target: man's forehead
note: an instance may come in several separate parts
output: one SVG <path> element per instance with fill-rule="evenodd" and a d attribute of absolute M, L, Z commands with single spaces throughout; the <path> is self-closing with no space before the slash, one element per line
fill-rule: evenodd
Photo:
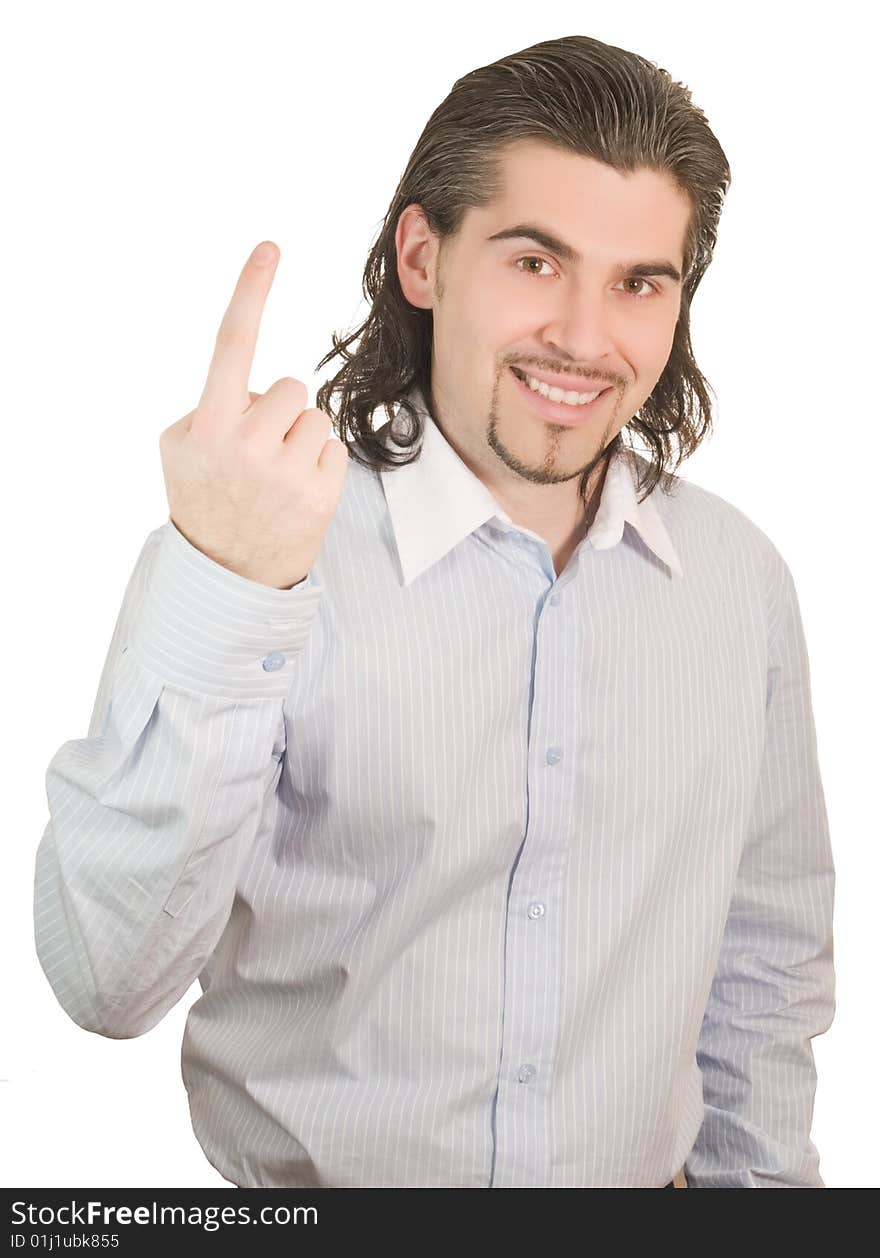
<path fill-rule="evenodd" d="M 664 263 L 657 272 L 678 271 L 683 263 L 685 236 L 692 209 L 689 199 L 677 188 L 670 176 L 645 168 L 625 175 L 596 160 L 573 153 L 561 155 L 603 170 L 600 181 L 610 172 L 611 184 L 605 183 L 602 192 L 611 187 L 611 201 L 601 194 L 594 205 L 584 199 L 581 184 L 586 172 L 583 165 L 559 171 L 561 181 L 574 174 L 569 196 L 547 164 L 543 167 L 544 182 L 535 179 L 536 154 L 519 153 L 517 165 L 504 167 L 501 191 L 489 204 L 469 210 L 463 224 L 475 243 L 481 245 L 505 239 L 527 238 L 568 262 L 579 265 L 583 260 L 578 243 L 591 235 L 604 218 L 613 220 L 613 233 L 600 229 L 603 238 L 612 233 L 618 240 L 614 262 L 630 259 L 639 264 L 657 261 Z M 553 145 L 528 145 L 532 149 L 547 149 L 553 155 Z M 651 207 L 650 222 L 645 215 L 646 203 Z"/>

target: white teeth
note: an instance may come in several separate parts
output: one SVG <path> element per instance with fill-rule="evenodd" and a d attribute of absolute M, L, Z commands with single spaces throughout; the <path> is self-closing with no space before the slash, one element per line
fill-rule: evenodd
<path fill-rule="evenodd" d="M 590 402 L 596 398 L 602 390 L 589 393 L 578 393 L 574 391 L 565 391 L 557 387 L 550 387 L 546 383 L 524 374 L 526 383 L 532 390 L 553 401 L 575 406 L 583 405 Z"/>

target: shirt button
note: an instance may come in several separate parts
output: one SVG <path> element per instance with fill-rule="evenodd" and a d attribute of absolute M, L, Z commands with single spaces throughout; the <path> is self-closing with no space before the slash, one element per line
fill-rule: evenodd
<path fill-rule="evenodd" d="M 557 746 L 549 748 L 546 753 L 546 759 L 547 763 L 552 765 L 557 763 L 562 757 L 562 749 Z"/>
<path fill-rule="evenodd" d="M 552 594 L 549 600 L 551 606 L 558 606 L 560 599 L 558 594 Z"/>
<path fill-rule="evenodd" d="M 283 667 L 286 661 L 285 655 L 281 652 L 275 651 L 270 654 L 263 659 L 262 664 L 263 669 L 268 672 L 275 671 Z"/>
<path fill-rule="evenodd" d="M 528 906 L 528 916 L 533 919 L 543 916 L 545 912 L 545 907 L 543 903 L 539 902 L 534 902 Z"/>
<path fill-rule="evenodd" d="M 531 1064 L 523 1064 L 520 1068 L 518 1074 L 518 1082 L 527 1083 L 536 1075 L 536 1068 Z"/>

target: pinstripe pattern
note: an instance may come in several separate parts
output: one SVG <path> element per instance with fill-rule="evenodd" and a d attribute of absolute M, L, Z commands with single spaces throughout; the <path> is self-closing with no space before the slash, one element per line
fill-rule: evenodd
<path fill-rule="evenodd" d="M 307 581 L 287 592 L 249 582 L 200 554 L 169 521 L 148 535 L 125 592 L 86 738 L 63 743 L 45 774 L 50 818 L 36 854 L 35 927 L 38 957 L 61 1005 L 80 1026 L 116 1038 L 146 1033 L 199 978 L 203 993 L 188 1012 L 182 1059 L 194 1130 L 211 1164 L 239 1186 L 665 1186 L 683 1164 L 691 1187 L 823 1186 L 809 1134 L 816 1080 L 810 1038 L 828 1028 L 835 1010 L 831 928 L 834 875 L 812 714 L 806 646 L 791 571 L 762 530 L 726 501 L 684 480 L 638 505 L 627 456 L 611 465 L 592 528 L 558 578 L 545 542 L 510 519 L 428 418 L 422 455 L 414 465 L 378 475 L 351 460 L 341 501 Z"/>

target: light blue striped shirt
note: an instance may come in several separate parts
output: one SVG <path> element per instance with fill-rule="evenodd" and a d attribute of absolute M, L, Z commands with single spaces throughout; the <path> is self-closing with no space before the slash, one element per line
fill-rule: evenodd
<path fill-rule="evenodd" d="M 683 1166 L 690 1187 L 824 1187 L 810 1135 L 816 1080 L 811 1038 L 829 1028 L 835 1007 L 832 949 L 833 865 L 811 705 L 808 658 L 791 571 L 767 536 L 737 508 L 685 479 L 637 504 L 633 454 L 612 461 L 593 524 L 558 577 L 545 540 L 515 524 L 425 413 L 425 440 L 417 463 L 379 474 L 350 461 L 339 506 L 308 578 L 288 591 L 244 579 L 204 556 L 169 521 L 148 535 L 124 595 L 87 736 L 62 744 L 45 774 L 50 817 L 36 856 L 35 927 L 38 958 L 63 1008 L 81 1027 L 111 1037 L 139 1036 L 153 1027 L 198 978 L 203 992 L 188 1011 L 181 1064 L 195 1133 L 211 1165 L 240 1187 L 649 1187 L 665 1185 Z"/>

